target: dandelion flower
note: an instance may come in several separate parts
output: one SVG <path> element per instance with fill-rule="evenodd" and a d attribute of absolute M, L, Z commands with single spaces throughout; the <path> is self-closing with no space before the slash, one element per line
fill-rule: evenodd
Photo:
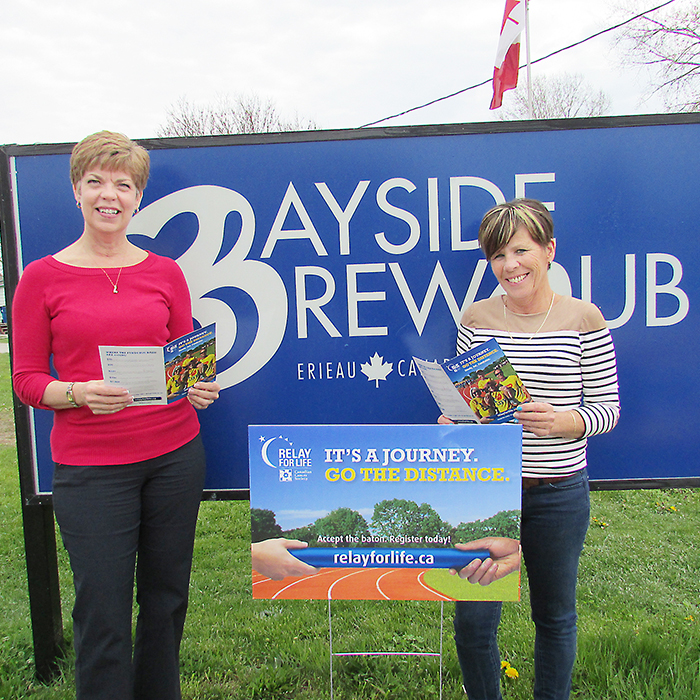
<path fill-rule="evenodd" d="M 519 675 L 518 671 L 514 668 L 510 666 L 505 669 L 505 675 L 509 678 L 514 679 L 518 679 Z"/>

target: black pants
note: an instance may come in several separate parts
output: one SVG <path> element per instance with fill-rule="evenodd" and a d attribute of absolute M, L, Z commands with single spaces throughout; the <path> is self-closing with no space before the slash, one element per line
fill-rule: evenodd
<path fill-rule="evenodd" d="M 56 465 L 53 483 L 53 505 L 73 571 L 76 598 L 73 614 L 77 700 L 180 700 L 179 651 L 186 612 L 196 521 L 204 483 L 205 461 L 201 439 L 197 437 L 179 449 L 159 457 L 134 464 L 114 466 L 77 466 Z M 139 609 L 132 660 L 132 616 L 134 572 L 136 576 Z"/>

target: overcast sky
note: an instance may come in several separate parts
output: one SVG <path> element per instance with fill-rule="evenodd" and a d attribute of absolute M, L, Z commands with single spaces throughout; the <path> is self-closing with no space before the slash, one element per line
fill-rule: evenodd
<path fill-rule="evenodd" d="M 273 101 L 282 116 L 313 119 L 321 129 L 354 128 L 463 89 L 491 77 L 505 0 L 199 0 L 127 0 L 106 4 L 85 0 L 11 0 L 4 4 L 0 26 L 0 144 L 72 142 L 103 128 L 121 131 L 133 138 L 152 138 L 167 119 L 167 108 L 181 98 L 202 104 L 249 92 Z M 591 87 L 604 90 L 611 99 L 610 115 L 662 112 L 659 99 L 643 101 L 648 88 L 644 75 L 621 65 L 621 52 L 613 45 L 614 31 L 533 67 L 533 75 L 580 72 Z M 616 10 L 611 0 L 530 0 L 531 53 L 533 60 L 605 28 L 630 15 Z M 488 85 L 383 124 L 388 126 L 488 121 L 499 117 L 488 109 L 492 88 Z M 662 0 L 626 0 L 626 6 L 640 11 L 661 4 Z"/>

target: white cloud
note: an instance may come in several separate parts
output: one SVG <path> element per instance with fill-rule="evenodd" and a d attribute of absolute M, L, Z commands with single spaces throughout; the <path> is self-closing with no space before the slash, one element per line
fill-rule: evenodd
<path fill-rule="evenodd" d="M 78 0 L 47 2 L 16 0 L 4 9 L 0 36 L 0 81 L 3 97 L 0 113 L 0 143 L 72 141 L 101 128 L 118 129 L 136 138 L 151 137 L 165 120 L 166 108 L 182 96 L 194 101 L 213 102 L 218 96 L 252 92 L 274 101 L 282 114 L 313 118 L 322 128 L 353 128 L 438 98 L 491 77 L 504 0 L 316 0 L 267 0 L 263 4 L 239 0 L 205 0 L 196 4 L 182 0 L 124 0 L 116 6 Z M 539 72 L 579 72 L 594 87 L 610 93 L 615 113 L 651 110 L 638 105 L 645 87 L 633 72 L 624 73 L 606 35 L 532 68 Z M 608 0 L 590 0 L 585 4 L 559 0 L 539 0 L 531 5 L 532 58 L 541 56 L 608 26 L 612 21 Z M 491 120 L 498 116 L 488 110 L 490 87 L 486 86 L 393 121 L 388 125 Z"/>

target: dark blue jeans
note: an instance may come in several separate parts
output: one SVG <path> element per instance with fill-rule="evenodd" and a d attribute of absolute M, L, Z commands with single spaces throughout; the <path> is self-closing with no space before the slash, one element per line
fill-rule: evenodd
<path fill-rule="evenodd" d="M 585 470 L 572 477 L 553 484 L 535 486 L 523 492 L 522 507 L 521 544 L 529 583 L 532 619 L 536 626 L 534 700 L 567 700 L 570 694 L 572 670 L 576 654 L 576 587 L 578 564 L 590 518 L 590 506 L 588 480 Z M 469 700 L 501 700 L 500 683 L 500 658 L 497 643 L 497 632 L 501 611 L 501 602 L 457 602 L 454 624 L 458 658 Z"/>
<path fill-rule="evenodd" d="M 76 595 L 73 617 L 77 700 L 180 700 L 179 649 L 185 619 L 196 522 L 204 481 L 205 461 L 201 439 L 197 437 L 179 449 L 157 458 L 134 464 L 114 466 L 55 466 L 53 488 L 53 505 L 63 541 L 70 557 Z M 134 576 L 136 572 L 139 609 L 132 661 L 132 613 Z"/>

